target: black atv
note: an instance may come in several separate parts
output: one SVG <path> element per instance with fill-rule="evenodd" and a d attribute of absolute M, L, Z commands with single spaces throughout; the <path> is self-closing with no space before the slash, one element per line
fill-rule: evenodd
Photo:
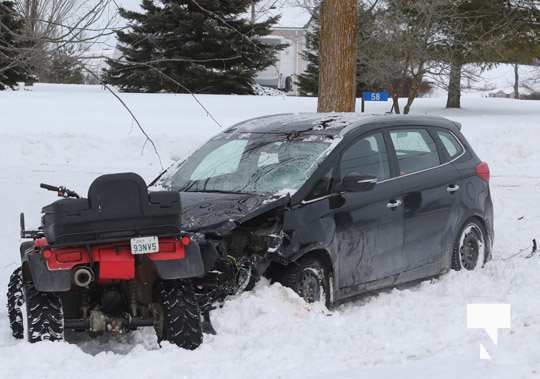
<path fill-rule="evenodd" d="M 22 243 L 20 250 L 22 264 L 11 276 L 8 292 L 8 309 L 11 328 L 14 338 L 24 338 L 22 305 L 26 302 L 27 337 L 30 342 L 63 340 L 65 330 L 87 332 L 92 336 L 104 334 L 120 335 L 143 326 L 154 327 L 159 341 L 169 341 L 183 348 L 194 349 L 203 342 L 203 318 L 200 313 L 208 311 L 208 298 L 201 299 L 194 290 L 193 278 L 204 277 L 209 268 L 203 260 L 198 243 L 181 229 L 181 206 L 179 193 L 170 191 L 149 192 L 143 178 L 133 173 L 101 176 L 94 181 L 89 189 L 87 198 L 81 198 L 74 192 L 62 187 L 55 187 L 42 184 L 42 188 L 54 191 L 63 198 L 43 208 L 41 227 L 34 231 L 25 230 L 23 213 L 21 216 L 21 237 L 30 241 Z"/>

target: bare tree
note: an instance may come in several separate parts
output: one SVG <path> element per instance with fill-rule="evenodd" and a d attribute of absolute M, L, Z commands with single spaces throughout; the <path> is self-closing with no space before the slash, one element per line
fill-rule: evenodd
<path fill-rule="evenodd" d="M 17 0 L 16 5 L 17 12 L 24 18 L 24 27 L 22 32 L 17 32 L 7 29 L 6 25 L 0 24 L 0 28 L 15 36 L 15 40 L 23 42 L 15 46 L 0 42 L 0 52 L 15 49 L 20 53 L 16 55 L 19 61 L 14 63 L 27 66 L 31 72 L 37 76 L 45 75 L 51 57 L 69 52 L 74 60 L 81 59 L 97 44 L 103 43 L 103 38 L 114 33 L 116 20 L 117 8 L 113 0 L 98 0 L 90 1 L 68 0 Z"/>
<path fill-rule="evenodd" d="M 321 4 L 320 58 L 319 95 L 318 112 L 354 112 L 356 96 L 356 75 L 358 24 L 358 5 L 357 0 L 324 0 Z"/>
<path fill-rule="evenodd" d="M 372 7 L 367 15 L 372 21 L 365 19 L 363 23 L 367 29 L 363 31 L 366 37 L 359 53 L 362 80 L 373 88 L 388 89 L 391 93 L 393 104 L 392 110 L 396 113 L 402 113 L 399 98 L 403 96 L 407 97 L 407 102 L 403 109 L 403 113 L 408 114 L 416 98 L 426 90 L 426 76 L 430 73 L 434 74 L 439 68 L 438 62 L 432 58 L 438 42 L 437 25 L 441 7 L 445 5 L 446 1 L 440 0 L 418 0 L 413 2 L 406 0 L 389 0 L 376 9 Z"/>
<path fill-rule="evenodd" d="M 440 20 L 440 33 L 446 37 L 441 43 L 439 60 L 444 61 L 451 67 L 449 77 L 447 108 L 461 108 L 461 83 L 463 67 L 467 64 L 487 65 L 500 63 L 521 64 L 530 64 L 539 56 L 540 14 L 540 3 L 536 0 L 515 0 L 509 1 L 480 0 L 472 2 L 450 1 Z"/>

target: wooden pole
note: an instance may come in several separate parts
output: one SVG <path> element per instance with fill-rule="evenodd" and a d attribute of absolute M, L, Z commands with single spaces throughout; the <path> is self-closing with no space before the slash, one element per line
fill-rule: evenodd
<path fill-rule="evenodd" d="M 519 69 L 519 65 L 517 64 L 516 64 L 514 66 L 514 74 L 515 78 L 514 83 L 514 98 L 516 99 L 520 99 L 520 90 L 519 85 L 520 87 Z"/>
<path fill-rule="evenodd" d="M 357 11 L 357 0 L 322 0 L 321 7 L 320 54 L 320 69 L 318 112 L 354 112 L 356 96 L 356 74 L 358 26 Z"/>

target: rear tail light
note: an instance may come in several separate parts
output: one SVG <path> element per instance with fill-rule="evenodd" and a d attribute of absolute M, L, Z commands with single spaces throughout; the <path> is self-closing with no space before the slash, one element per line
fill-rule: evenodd
<path fill-rule="evenodd" d="M 191 242 L 191 240 L 189 236 L 184 236 L 181 238 L 181 242 L 184 246 L 188 246 Z"/>
<path fill-rule="evenodd" d="M 490 170 L 488 165 L 486 162 L 482 162 L 476 166 L 476 175 L 483 180 L 487 182 L 489 182 L 490 178 Z"/>

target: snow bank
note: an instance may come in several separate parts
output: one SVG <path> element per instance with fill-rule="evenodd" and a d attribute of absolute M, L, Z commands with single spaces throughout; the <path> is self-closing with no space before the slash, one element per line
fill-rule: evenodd
<path fill-rule="evenodd" d="M 44 343 L 32 345 L 11 339 L 5 308 L 0 308 L 0 376 L 12 378 L 45 377 L 55 378 L 72 377 L 158 378 L 163 377 L 287 377 L 394 378 L 398 377 L 471 378 L 528 378 L 540 375 L 540 256 L 524 260 L 527 251 L 509 261 L 503 259 L 528 246 L 532 237 L 540 237 L 540 155 L 537 141 L 540 134 L 540 108 L 537 102 L 498 99 L 464 98 L 464 110 L 443 110 L 445 99 L 418 99 L 413 113 L 442 115 L 463 123 L 463 130 L 479 155 L 491 165 L 496 217 L 495 260 L 479 273 L 455 273 L 406 289 L 389 291 L 342 306 L 331 312 L 318 305 L 308 306 L 289 290 L 277 285 L 259 284 L 255 291 L 234 297 L 212 315 L 218 336 L 205 336 L 205 344 L 195 352 L 180 350 L 168 344 L 159 350 L 152 330 L 143 330 L 117 340 L 106 338 L 92 340 L 84 336 L 72 336 L 70 343 Z M 149 180 L 160 171 L 149 145 L 141 152 L 144 141 L 127 115 L 111 96 L 99 87 L 53 86 L 39 85 L 31 92 L 0 92 L 0 196 L 1 200 L 0 231 L 4 257 L 0 266 L 0 288 L 6 288 L 9 274 L 18 264 L 18 213 L 25 210 L 30 224 L 39 222 L 39 208 L 54 199 L 51 194 L 37 188 L 40 182 L 68 185 L 83 193 L 94 177 L 106 172 L 136 171 Z M 182 158 L 219 130 L 189 96 L 122 94 L 141 122 L 156 141 L 165 163 Z M 315 111 L 315 99 L 304 98 L 229 96 L 202 96 L 201 100 L 224 126 L 252 117 L 273 113 Z M 474 302 L 503 302 L 512 304 L 512 329 L 500 331 L 498 355 L 493 362 L 478 360 L 479 334 L 466 328 L 465 320 L 466 304 Z M 381 113 L 388 110 L 391 104 L 367 104 L 368 111 Z"/>

